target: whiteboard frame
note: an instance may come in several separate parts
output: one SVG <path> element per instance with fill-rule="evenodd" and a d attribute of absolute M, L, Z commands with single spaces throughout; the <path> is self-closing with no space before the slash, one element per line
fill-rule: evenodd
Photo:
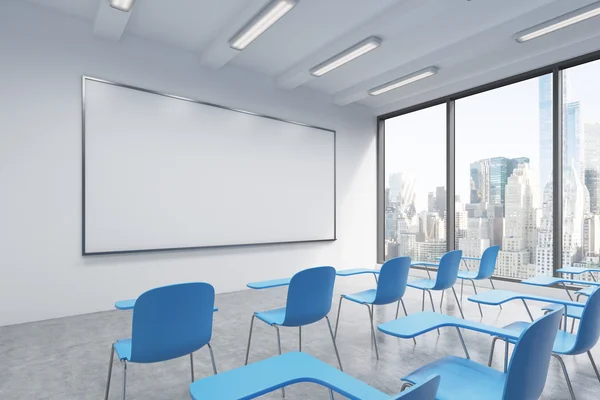
<path fill-rule="evenodd" d="M 105 255 L 111 255 L 154 252 L 168 252 L 172 251 L 206 249 L 255 246 L 323 242 L 337 241 L 337 166 L 336 153 L 337 147 L 335 130 L 289 120 L 240 109 L 228 107 L 216 104 L 152 90 L 98 78 L 82 75 L 82 115 L 81 113 L 82 123 L 82 256 Z M 333 133 L 334 146 L 333 162 L 334 160 L 334 193 L 333 238 L 295 241 L 267 242 L 236 244 L 201 246 L 195 246 L 145 249 L 92 252 L 86 251 L 86 131 L 85 119 L 86 115 L 86 80 L 116 86 L 148 93 L 222 109 L 274 120 L 321 130 Z"/>

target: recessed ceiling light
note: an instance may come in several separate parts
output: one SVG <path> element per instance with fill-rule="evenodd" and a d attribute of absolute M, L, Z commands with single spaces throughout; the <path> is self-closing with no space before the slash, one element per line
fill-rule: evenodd
<path fill-rule="evenodd" d="M 373 96 L 376 96 L 398 88 L 436 74 L 438 72 L 439 68 L 432 66 L 416 72 L 397 79 L 371 89 L 368 93 Z"/>
<path fill-rule="evenodd" d="M 314 76 L 319 77 L 361 56 L 370 51 L 375 49 L 381 45 L 382 41 L 379 37 L 369 37 L 332 57 L 320 64 L 312 68 L 309 72 Z"/>
<path fill-rule="evenodd" d="M 110 0 L 110 6 L 121 11 L 128 12 L 132 7 L 135 0 Z"/>
<path fill-rule="evenodd" d="M 298 4 L 298 0 L 273 0 L 262 9 L 241 29 L 230 39 L 229 43 L 230 47 L 236 50 L 242 50 L 274 24 Z"/>
<path fill-rule="evenodd" d="M 581 8 L 574 11 L 528 29 L 520 32 L 515 35 L 515 40 L 520 43 L 525 42 L 555 31 L 600 15 L 600 1 Z"/>

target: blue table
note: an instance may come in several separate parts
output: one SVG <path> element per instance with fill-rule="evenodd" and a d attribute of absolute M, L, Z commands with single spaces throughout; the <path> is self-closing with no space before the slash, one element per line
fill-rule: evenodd
<path fill-rule="evenodd" d="M 564 328 L 566 332 L 566 320 L 568 313 L 567 306 L 584 308 L 586 304 L 577 302 L 535 295 L 524 293 L 501 290 L 491 290 L 480 294 L 468 297 L 468 300 L 479 304 L 494 305 L 499 305 L 512 300 L 521 300 L 532 322 L 534 319 L 527 305 L 526 300 L 538 301 L 546 303 L 559 304 L 565 308 L 565 321 Z"/>
<path fill-rule="evenodd" d="M 466 260 L 479 261 L 481 261 L 481 258 L 477 257 L 472 257 L 462 256 L 461 258 L 463 261 L 463 263 L 467 271 L 471 271 L 470 270 L 466 262 Z M 435 257 L 436 260 L 440 260 L 442 258 L 440 257 Z"/>
<path fill-rule="evenodd" d="M 571 294 L 566 285 L 566 283 L 579 285 L 583 285 L 600 286 L 600 283 L 596 282 L 590 282 L 586 281 L 569 279 L 565 278 L 538 276 L 540 277 L 535 277 L 521 281 L 521 283 L 529 285 L 549 287 L 557 284 L 561 284 L 566 291 L 570 299 L 573 300 Z"/>
<path fill-rule="evenodd" d="M 280 278 L 282 279 L 277 279 L 262 281 L 248 283 L 246 286 L 252 289 L 265 289 L 278 287 L 283 286 L 288 286 L 292 278 Z M 373 269 L 356 268 L 358 269 L 351 269 L 335 271 L 337 276 L 348 276 L 364 274 L 373 274 L 373 275 L 377 284 L 377 275 L 379 274 L 379 270 Z"/>
<path fill-rule="evenodd" d="M 133 309 L 135 305 L 136 299 L 130 299 L 128 300 L 123 300 L 115 302 L 114 307 L 118 310 L 131 310 Z M 213 311 L 215 312 L 218 311 L 218 307 L 214 307 Z"/>
<path fill-rule="evenodd" d="M 566 273 L 571 274 L 571 279 L 573 279 L 573 275 L 577 275 L 587 273 L 589 273 L 590 277 L 591 277 L 592 281 L 596 282 L 597 281 L 593 274 L 593 272 L 595 272 L 600 273 L 600 268 L 596 267 L 563 267 L 565 268 L 558 269 L 557 272 L 562 273 Z"/>
<path fill-rule="evenodd" d="M 440 265 L 437 263 L 428 262 L 422 261 L 414 261 L 411 263 L 411 267 L 425 267 L 425 269 L 428 275 L 429 279 L 431 279 L 431 277 L 429 267 L 437 268 Z"/>

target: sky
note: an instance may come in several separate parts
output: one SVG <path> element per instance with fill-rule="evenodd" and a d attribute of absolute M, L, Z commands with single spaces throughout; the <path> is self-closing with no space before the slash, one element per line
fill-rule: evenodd
<path fill-rule="evenodd" d="M 537 179 L 539 164 L 539 109 L 538 78 L 528 80 L 465 98 L 456 101 L 456 194 L 460 195 L 462 202 L 469 203 L 469 168 L 471 163 L 480 159 L 495 157 L 529 157 Z M 446 151 L 445 104 L 386 120 L 385 139 L 386 186 L 389 173 L 404 172 L 416 177 L 415 204 L 418 211 L 427 210 L 427 192 L 435 192 L 436 186 L 445 186 L 446 172 L 445 161 Z M 569 84 L 569 101 L 580 101 L 582 122 L 600 122 L 600 60 L 569 69 L 567 73 Z"/>

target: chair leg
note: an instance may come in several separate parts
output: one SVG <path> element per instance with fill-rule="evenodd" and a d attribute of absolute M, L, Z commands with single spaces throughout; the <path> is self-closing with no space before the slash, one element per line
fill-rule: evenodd
<path fill-rule="evenodd" d="M 461 290 L 460 301 L 462 305 L 463 296 L 464 280 L 465 279 L 461 279 Z"/>
<path fill-rule="evenodd" d="M 401 390 L 401 392 L 405 391 L 408 388 L 413 386 L 414 385 L 408 382 L 406 382 L 402 385 Z"/>
<path fill-rule="evenodd" d="M 395 319 L 398 319 L 399 312 L 400 302 L 400 298 L 397 302 L 397 307 L 396 312 Z"/>
<path fill-rule="evenodd" d="M 576 399 L 572 385 L 565 365 L 564 362 L 560 356 L 556 354 L 552 353 L 552 357 L 553 355 L 559 362 L 561 366 L 571 397 L 572 400 Z"/>
<path fill-rule="evenodd" d="M 334 348 L 338 362 L 341 372 L 343 369 L 341 361 L 337 347 L 335 336 L 334 336 L 330 321 L 328 317 L 329 316 L 325 316 L 326 319 Z"/>
<path fill-rule="evenodd" d="M 190 361 L 191 377 L 191 381 L 193 384 L 194 380 L 194 370 L 193 357 L 193 353 L 190 353 Z"/>
<path fill-rule="evenodd" d="M 302 349 L 302 335 L 301 326 L 297 327 L 299 328 L 299 350 L 301 353 Z"/>
<path fill-rule="evenodd" d="M 461 343 L 467 359 L 470 359 L 470 356 L 467 349 L 464 339 L 460 330 L 458 327 L 456 327 Z"/>
<path fill-rule="evenodd" d="M 427 292 L 429 295 L 432 307 L 433 312 L 437 311 L 435 309 L 435 308 L 431 291 L 427 290 Z M 438 328 L 437 331 L 438 335 L 440 335 L 440 331 Z"/>
<path fill-rule="evenodd" d="M 338 307 L 338 311 L 336 321 L 336 323 L 334 337 L 337 337 L 337 330 L 338 330 L 340 314 L 341 310 L 342 302 L 344 298 L 343 296 L 340 296 L 340 299 Z"/>
<path fill-rule="evenodd" d="M 484 317 L 480 303 L 477 303 L 480 313 L 480 314 L 482 318 Z M 475 295 L 479 294 L 477 292 L 476 286 L 474 282 L 474 280 L 471 280 L 474 289 Z"/>
<path fill-rule="evenodd" d="M 445 291 L 443 289 L 441 292 L 440 306 L 439 307 L 440 313 L 442 313 L 442 307 L 444 296 Z"/>
<path fill-rule="evenodd" d="M 402 305 L 405 316 L 408 316 L 407 311 L 405 305 L 402 298 L 401 300 L 400 298 L 400 301 Z M 413 338 L 413 341 L 416 346 L 416 340 L 417 339 Z"/>
<path fill-rule="evenodd" d="M 425 296 L 425 290 L 422 290 L 422 312 L 424 312 Z"/>
<path fill-rule="evenodd" d="M 493 360 L 495 345 L 497 340 L 499 340 L 499 338 L 497 337 L 493 337 L 492 341 L 491 348 L 488 361 L 488 367 L 492 367 L 491 366 Z"/>
<path fill-rule="evenodd" d="M 462 318 L 465 319 L 458 297 L 455 290 L 453 286 L 452 285 L 452 289 L 456 302 L 457 300 L 457 305 L 461 314 Z"/>
<path fill-rule="evenodd" d="M 572 322 L 570 332 L 572 334 L 574 330 L 575 320 L 575 318 L 572 318 Z"/>
<path fill-rule="evenodd" d="M 509 344 L 508 340 L 505 340 L 505 345 L 504 364 L 504 373 L 507 373 L 508 371 L 508 367 L 509 349 Z"/>
<path fill-rule="evenodd" d="M 127 361 L 125 360 L 123 360 L 123 383 L 122 396 L 122 400 L 125 400 L 126 398 L 126 379 L 127 365 Z"/>
<path fill-rule="evenodd" d="M 278 354 L 280 355 L 282 354 L 281 347 L 280 334 L 279 329 L 276 325 L 272 325 L 275 329 L 277 334 L 278 350 Z M 281 389 L 282 393 L 282 397 L 285 398 L 285 389 L 283 386 Z"/>
<path fill-rule="evenodd" d="M 249 336 L 248 340 L 246 356 L 245 361 L 245 365 L 249 364 L 248 363 L 249 354 L 251 342 L 253 327 L 253 323 L 255 318 L 255 314 L 254 313 L 251 319 L 251 323 L 249 332 Z"/>
<path fill-rule="evenodd" d="M 595 363 L 591 353 L 588 349 L 587 355 L 588 354 L 590 361 L 592 365 L 597 378 L 600 382 L 600 374 Z"/>
<path fill-rule="evenodd" d="M 111 353 L 109 361 L 108 374 L 106 386 L 105 391 L 105 400 L 108 400 L 109 393 L 111 380 L 112 369 L 114 357 L 115 350 L 114 349 L 114 342 L 111 346 Z"/>
<path fill-rule="evenodd" d="M 495 286 L 493 282 L 493 280 L 491 277 L 489 278 L 492 289 L 495 290 Z M 502 311 L 502 305 L 499 305 L 499 306 Z"/>
<path fill-rule="evenodd" d="M 372 341 L 373 341 L 376 353 L 376 359 L 379 360 L 379 356 L 377 344 L 374 327 L 373 318 L 373 313 L 371 309 L 368 305 L 365 304 L 369 312 L 371 328 Z"/>
<path fill-rule="evenodd" d="M 532 321 L 533 323 L 534 319 L 525 300 L 526 299 L 521 299 L 527 312 L 529 316 L 531 321 Z"/>
<path fill-rule="evenodd" d="M 214 375 L 215 375 L 218 373 L 214 355 L 212 347 L 210 343 L 207 344 L 208 347 L 211 359 L 212 366 Z"/>

